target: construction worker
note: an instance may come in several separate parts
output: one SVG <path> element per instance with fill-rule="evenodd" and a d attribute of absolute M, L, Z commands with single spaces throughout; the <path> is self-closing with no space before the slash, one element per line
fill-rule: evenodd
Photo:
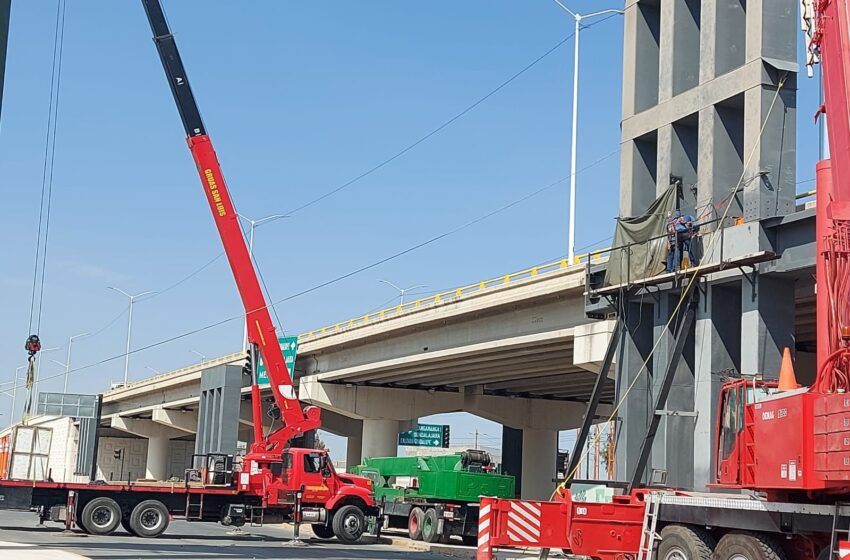
<path fill-rule="evenodd" d="M 699 228 L 694 217 L 690 214 L 686 214 L 675 217 L 668 221 L 667 226 L 667 232 L 668 250 L 666 268 L 666 272 L 672 272 L 681 269 L 683 256 L 687 251 L 688 257 L 688 266 L 695 266 L 699 264 L 699 260 L 696 254 L 696 244 L 695 235 Z"/>
<path fill-rule="evenodd" d="M 674 217 L 668 221 L 666 226 L 667 246 L 666 272 L 669 273 L 673 272 L 678 268 L 681 257 L 680 258 L 678 249 L 679 245 L 676 230 L 677 229 L 678 217 Z"/>

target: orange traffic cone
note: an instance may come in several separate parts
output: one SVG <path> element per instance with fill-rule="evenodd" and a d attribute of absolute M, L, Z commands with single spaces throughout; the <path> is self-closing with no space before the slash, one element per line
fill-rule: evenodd
<path fill-rule="evenodd" d="M 800 387 L 797 382 L 789 348 L 785 347 L 783 352 L 783 356 L 779 375 L 778 388 L 779 391 L 787 391 L 796 389 Z"/>

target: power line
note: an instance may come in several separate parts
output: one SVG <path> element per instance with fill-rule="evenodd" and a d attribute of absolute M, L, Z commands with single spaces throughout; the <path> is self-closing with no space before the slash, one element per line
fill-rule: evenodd
<path fill-rule="evenodd" d="M 463 117 L 531 69 L 572 38 L 575 33 L 571 33 L 496 87 L 470 105 L 441 124 L 391 156 L 346 182 L 303 204 L 287 212 L 288 216 L 312 206 L 360 181 L 394 161 L 429 139 Z"/>

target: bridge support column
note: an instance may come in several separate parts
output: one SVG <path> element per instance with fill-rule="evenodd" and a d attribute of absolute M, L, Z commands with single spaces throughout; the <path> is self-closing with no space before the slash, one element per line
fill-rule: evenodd
<path fill-rule="evenodd" d="M 168 468 L 170 448 L 170 440 L 167 436 L 159 435 L 148 437 L 148 443 L 146 465 L 145 478 L 155 480 L 162 481 L 168 479 Z"/>
<path fill-rule="evenodd" d="M 361 458 L 366 457 L 395 457 L 397 454 L 398 434 L 400 430 L 400 424 L 398 420 L 376 419 L 363 419 L 362 454 Z"/>
<path fill-rule="evenodd" d="M 110 420 L 110 427 L 148 439 L 148 447 L 145 472 L 145 479 L 165 480 L 169 477 L 168 469 L 170 457 L 170 439 L 185 435 L 185 431 L 167 427 L 161 424 L 146 419 L 130 418 L 123 418 L 115 414 Z"/>
<path fill-rule="evenodd" d="M 349 469 L 354 466 L 362 463 L 362 452 L 363 440 L 362 436 L 348 436 L 347 441 L 346 464 L 346 468 Z"/>
<path fill-rule="evenodd" d="M 521 495 L 523 499 L 545 500 L 549 498 L 555 488 L 558 430 L 523 429 L 522 438 L 522 466 Z"/>

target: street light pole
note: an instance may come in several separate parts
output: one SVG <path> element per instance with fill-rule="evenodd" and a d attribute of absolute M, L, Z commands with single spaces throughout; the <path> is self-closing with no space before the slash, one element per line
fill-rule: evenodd
<path fill-rule="evenodd" d="M 420 288 L 424 288 L 428 286 L 424 285 L 417 285 L 406 288 L 402 288 L 387 280 L 382 279 L 378 281 L 384 283 L 399 291 L 400 299 L 399 305 L 404 305 L 404 298 L 405 294 L 411 291 Z"/>
<path fill-rule="evenodd" d="M 202 362 L 206 360 L 206 356 L 203 354 L 193 349 L 189 351 L 199 356 Z"/>
<path fill-rule="evenodd" d="M 282 218 L 289 218 L 289 215 L 275 214 L 263 217 L 255 220 L 248 217 L 241 213 L 237 212 L 238 217 L 246 221 L 249 225 L 248 247 L 249 257 L 253 265 L 253 254 L 254 232 L 255 228 L 263 224 Z M 243 333 L 243 352 L 247 352 L 248 346 L 248 332 L 247 315 L 246 318 Z"/>
<path fill-rule="evenodd" d="M 14 420 L 16 404 L 16 397 L 18 389 L 18 372 L 23 369 L 27 369 L 27 366 L 20 366 L 15 369 L 15 373 L 13 382 L 12 395 L 12 403 L 10 413 L 10 418 L 9 427 L 11 428 L 13 424 Z"/>
<path fill-rule="evenodd" d="M 572 264 L 575 257 L 575 222 L 576 188 L 577 144 L 578 91 L 580 39 L 581 24 L 582 20 L 606 14 L 624 14 L 623 10 L 608 9 L 585 15 L 580 14 L 569 9 L 559 0 L 553 0 L 556 4 L 573 17 L 575 22 L 574 41 L 574 61 L 571 136 L 571 149 L 569 207 L 568 242 L 568 262 Z"/>
<path fill-rule="evenodd" d="M 43 355 L 48 352 L 62 349 L 59 347 L 53 347 L 49 348 L 40 350 L 38 354 L 34 365 L 35 365 L 33 384 L 33 394 L 37 400 L 38 391 L 38 387 L 40 375 L 40 367 Z"/>
<path fill-rule="evenodd" d="M 108 288 L 121 294 L 127 297 L 129 301 L 128 308 L 128 324 L 125 354 L 124 379 L 124 386 L 126 387 L 128 383 L 129 363 L 131 344 L 131 342 L 133 307 L 136 300 L 146 295 L 150 295 L 156 293 L 155 291 L 148 291 L 133 295 L 130 294 L 116 287 L 108 286 Z"/>
<path fill-rule="evenodd" d="M 74 339 L 81 338 L 89 335 L 91 333 L 83 333 L 75 335 L 69 337 L 68 347 L 66 359 L 65 368 L 63 391 L 64 394 L 67 394 L 68 383 L 68 379 L 70 371 L 71 358 L 72 354 L 72 346 Z"/>

